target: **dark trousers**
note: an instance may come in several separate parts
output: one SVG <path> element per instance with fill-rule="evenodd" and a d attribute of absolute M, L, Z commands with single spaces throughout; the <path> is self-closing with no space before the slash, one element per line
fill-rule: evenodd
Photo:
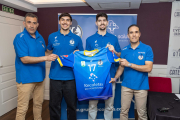
<path fill-rule="evenodd" d="M 67 120 L 77 120 L 76 115 L 76 106 L 77 100 L 76 87 L 75 80 L 66 80 L 68 81 L 60 80 L 54 80 L 50 79 L 50 101 L 49 105 L 50 115 L 50 120 L 60 120 L 61 116 L 61 103 L 63 96 L 65 100 L 67 105 Z"/>

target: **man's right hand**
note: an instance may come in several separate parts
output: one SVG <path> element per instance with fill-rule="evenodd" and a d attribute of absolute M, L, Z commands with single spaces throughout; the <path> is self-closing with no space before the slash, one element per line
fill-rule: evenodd
<path fill-rule="evenodd" d="M 54 61 L 59 57 L 55 54 L 51 54 L 47 56 L 46 57 L 46 61 Z"/>

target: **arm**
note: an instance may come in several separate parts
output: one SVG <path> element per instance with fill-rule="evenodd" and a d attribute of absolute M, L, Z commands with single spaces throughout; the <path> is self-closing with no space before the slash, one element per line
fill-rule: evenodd
<path fill-rule="evenodd" d="M 145 61 L 145 65 L 139 65 L 133 64 L 130 66 L 131 68 L 141 72 L 151 72 L 153 66 L 153 62 L 151 61 Z M 125 59 L 121 59 L 120 62 L 122 66 L 130 67 L 127 65 L 130 63 Z"/>
<path fill-rule="evenodd" d="M 124 70 L 124 67 L 120 65 L 119 64 L 118 70 L 117 68 L 116 74 L 114 78 L 111 78 L 111 81 L 108 83 L 112 83 L 116 82 L 116 80 L 120 77 Z"/>
<path fill-rule="evenodd" d="M 53 50 L 49 50 L 47 49 L 45 53 L 46 56 L 50 55 L 51 53 L 52 55 Z"/>
<path fill-rule="evenodd" d="M 109 51 L 113 51 L 116 55 L 116 56 L 120 57 L 121 53 L 122 52 L 117 52 L 114 47 L 113 45 L 107 45 L 106 47 L 110 48 L 109 49 Z"/>
<path fill-rule="evenodd" d="M 37 57 L 29 57 L 31 56 L 20 57 L 21 61 L 25 64 L 33 64 L 42 62 L 47 61 L 55 61 L 58 56 L 54 54 L 51 54 L 47 56 Z"/>

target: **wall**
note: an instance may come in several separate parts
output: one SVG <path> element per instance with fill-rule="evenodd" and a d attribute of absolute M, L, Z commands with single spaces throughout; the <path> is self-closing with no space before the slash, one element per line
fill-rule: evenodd
<path fill-rule="evenodd" d="M 94 10 L 90 7 L 71 7 L 51 8 L 39 8 L 37 14 L 39 18 L 39 21 L 40 25 L 38 30 L 44 38 L 47 44 L 49 34 L 58 30 L 58 17 L 57 19 L 58 13 L 68 12 L 71 13 L 96 13 L 103 12 L 113 14 L 138 14 L 137 20 L 137 24 L 141 27 L 140 28 L 142 35 L 140 39 L 143 42 L 151 46 L 154 52 L 154 63 L 157 64 L 161 64 L 166 65 L 167 63 L 168 50 L 169 40 L 170 20 L 171 16 L 171 10 L 172 4 L 173 3 L 170 2 L 166 3 L 157 3 L 141 4 L 140 9 L 122 10 L 109 10 L 99 11 L 101 10 L 96 11 Z"/>
<path fill-rule="evenodd" d="M 23 16 L 24 17 L 27 12 L 26 12 L 13 8 L 14 10 L 14 14 L 16 15 Z M 2 4 L 0 4 L 0 11 L 2 11 Z M 7 7 L 9 7 L 8 5 Z M 12 8 L 11 6 L 10 8 Z M 6 6 L 6 5 L 5 4 L 5 6 Z"/>

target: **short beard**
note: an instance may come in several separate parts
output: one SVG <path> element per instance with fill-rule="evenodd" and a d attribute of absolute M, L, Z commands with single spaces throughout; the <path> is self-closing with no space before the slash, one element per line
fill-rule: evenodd
<path fill-rule="evenodd" d="M 130 41 L 131 44 L 135 44 L 139 42 L 140 41 L 134 42 L 132 42 Z"/>
<path fill-rule="evenodd" d="M 100 27 L 101 32 L 102 31 L 106 30 L 106 28 L 102 29 Z"/>
<path fill-rule="evenodd" d="M 65 29 L 61 28 L 62 30 L 67 31 L 69 30 L 69 28 Z"/>

